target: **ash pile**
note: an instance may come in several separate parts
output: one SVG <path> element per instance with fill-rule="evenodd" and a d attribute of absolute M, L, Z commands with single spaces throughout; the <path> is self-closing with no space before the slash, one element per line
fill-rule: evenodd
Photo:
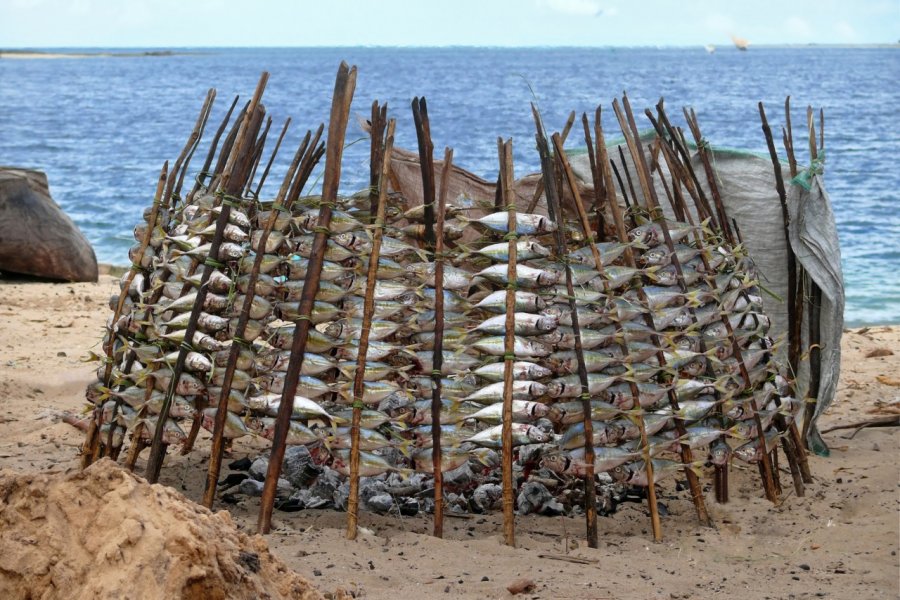
<path fill-rule="evenodd" d="M 486 512 L 500 507 L 504 453 L 514 461 L 513 477 L 518 513 L 560 514 L 584 511 L 586 475 L 596 493 L 595 509 L 606 514 L 631 496 L 654 498 L 657 482 L 685 478 L 696 504 L 702 502 L 698 476 L 713 469 L 718 490 L 727 500 L 727 470 L 734 460 L 760 465 L 767 494 L 778 485 L 772 461 L 781 442 L 794 469 L 793 420 L 800 403 L 789 395 L 789 381 L 776 361 L 755 266 L 727 222 L 703 197 L 670 197 L 677 219 L 665 219 L 649 193 L 641 200 L 613 182 L 599 129 L 595 195 L 585 200 L 566 177 L 565 151 L 543 152 L 545 190 L 537 210 L 523 210 L 504 185 L 500 210 L 460 197 L 413 201 L 387 189 L 393 125 L 373 127 L 373 145 L 383 156 L 373 167 L 373 188 L 339 197 L 327 161 L 322 195 L 302 193 L 325 149 L 320 130 L 306 134 L 274 200 L 259 200 L 262 182 L 251 186 L 263 145 L 261 106 L 250 103 L 221 149 L 218 170 L 233 168 L 226 185 L 211 165 L 215 143 L 196 186 L 182 200 L 178 172 L 162 172 L 156 200 L 134 232 L 133 265 L 113 298 L 97 382 L 86 391 L 93 410 L 93 455 L 116 455 L 129 438 L 128 466 L 133 467 L 145 445 L 193 447 L 202 429 L 214 432 L 212 457 L 247 440 L 283 440 L 284 460 L 276 487 L 276 505 L 286 510 L 347 507 L 351 482 L 358 473 L 361 505 L 371 511 L 410 514 L 434 511 L 435 465 L 440 465 L 441 502 L 452 511 Z M 262 457 L 239 465 L 218 486 L 221 499 L 261 495 L 273 470 Z M 242 134 L 260 151 L 241 164 Z M 290 419 L 279 434 L 277 418 L 289 398 Z M 434 452 L 436 417 L 440 418 L 439 452 Z M 353 418 L 359 418 L 358 443 L 353 447 Z M 676 178 L 677 152 L 673 145 L 670 171 Z M 311 287 L 316 294 L 306 313 L 303 305 Z M 504 417 L 511 419 L 510 438 L 504 441 Z M 210 467 L 213 492 L 220 473 Z M 355 451 L 359 458 L 357 473 L 350 473 Z"/>

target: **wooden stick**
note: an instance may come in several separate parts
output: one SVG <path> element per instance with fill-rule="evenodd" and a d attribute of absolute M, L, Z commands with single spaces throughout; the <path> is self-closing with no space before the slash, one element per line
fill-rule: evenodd
<path fill-rule="evenodd" d="M 380 192 L 381 167 L 383 159 L 385 129 L 387 122 L 387 105 L 379 106 L 377 99 L 372 105 L 370 137 L 371 141 L 370 148 L 370 183 L 369 187 L 370 203 L 370 224 L 375 222 Z"/>
<path fill-rule="evenodd" d="M 282 184 L 260 236 L 253 264 L 250 271 L 244 302 L 240 311 L 222 381 L 212 434 L 212 445 L 204 494 L 202 504 L 208 508 L 212 508 L 225 447 L 225 427 L 228 411 L 228 402 L 241 349 L 250 345 L 243 339 L 246 330 L 264 255 L 263 249 L 281 211 L 290 211 L 291 203 L 284 201 L 293 185 L 302 189 L 306 181 L 302 174 L 298 175 L 301 159 L 315 150 L 318 138 L 310 144 L 311 132 L 308 131 L 297 150 L 284 178 Z"/>
<path fill-rule="evenodd" d="M 594 190 L 594 202 L 593 207 L 597 218 L 596 233 L 598 242 L 605 242 L 605 220 L 603 209 L 602 199 L 606 197 L 607 193 L 603 177 L 598 166 L 594 150 L 592 137 L 591 137 L 589 120 L 586 113 L 582 114 L 582 122 L 584 133 L 584 138 L 588 155 Z"/>
<path fill-rule="evenodd" d="M 181 168 L 175 188 L 171 192 L 174 200 L 180 199 L 180 195 L 188 168 L 205 130 L 206 125 L 211 114 L 213 104 L 217 94 L 215 89 L 211 88 L 208 92 L 205 102 L 204 107 L 198 120 L 199 128 L 195 126 L 195 130 L 192 133 L 189 142 L 191 148 L 187 155 Z"/>
<path fill-rule="evenodd" d="M 350 453 L 350 474 L 349 479 L 350 487 L 347 505 L 347 527 L 346 538 L 350 540 L 356 539 L 358 526 L 360 449 L 360 430 L 361 412 L 365 406 L 363 402 L 364 379 L 372 318 L 374 313 L 374 292 L 377 279 L 377 272 L 384 226 L 388 176 L 396 122 L 392 118 L 387 125 L 385 145 L 381 167 L 381 178 L 379 188 L 379 197 L 368 265 L 362 322 L 353 387 L 352 417 L 350 431 L 351 448 Z"/>
<path fill-rule="evenodd" d="M 433 145 L 430 134 L 430 123 L 428 117 L 425 97 L 421 98 L 415 97 L 412 102 L 412 108 L 418 143 L 420 166 L 423 184 L 423 196 L 422 200 L 424 209 L 425 231 L 424 235 L 425 249 L 433 254 L 435 248 L 434 215 L 435 189 L 433 158 Z"/>
<path fill-rule="evenodd" d="M 699 479 L 690 467 L 685 472 L 691 492 L 691 496 L 698 519 L 704 526 L 712 526 L 712 522 L 705 504 Z M 601 111 L 597 108 L 595 130 L 597 138 L 598 152 L 597 163 L 602 164 L 609 161 L 606 155 L 601 124 Z M 608 200 L 614 215 L 618 214 L 616 218 L 617 231 L 623 243 L 627 242 L 627 235 L 621 214 L 614 195 L 609 195 Z M 657 349 L 656 358 L 660 367 L 665 367 L 667 363 L 662 348 L 662 341 L 657 334 L 650 338 Z M 680 454 L 683 464 L 691 466 L 694 460 L 692 450 L 687 443 L 681 442 L 680 447 Z M 661 213 L 654 191 L 645 191 L 651 215 Z M 636 278 L 634 287 L 641 302 L 649 308 L 649 303 L 640 278 Z M 675 413 L 679 410 L 677 394 L 673 387 L 667 391 L 667 398 L 670 406 Z M 632 249 L 628 248 L 624 257 L 626 265 L 632 268 L 638 268 Z M 649 173 L 644 171 L 646 164 L 634 159 L 637 167 L 639 179 L 644 186 L 644 177 L 649 177 Z M 683 423 L 676 419 L 674 425 L 679 438 L 685 439 L 686 433 Z M 650 312 L 644 314 L 645 324 L 656 332 L 657 330 Z M 640 408 L 639 397 L 640 392 L 636 385 L 631 384 L 632 393 L 637 408 Z M 623 132 L 630 152 L 632 148 L 628 133 L 623 126 Z M 652 467 L 648 447 L 645 451 L 645 462 Z M 668 230 L 664 222 L 662 228 L 668 236 Z M 628 353 L 627 344 L 623 344 L 623 352 Z M 599 151 L 600 146 L 604 148 L 602 152 Z"/>
<path fill-rule="evenodd" d="M 266 118 L 266 123 L 262 132 L 256 142 L 254 150 L 251 170 L 247 179 L 247 183 L 242 193 L 242 197 L 253 193 L 251 189 L 259 164 L 260 164 L 264 148 L 273 120 L 271 116 Z"/>
<path fill-rule="evenodd" d="M 785 102 L 785 128 L 783 128 L 783 139 L 785 148 L 788 158 L 791 176 L 792 178 L 797 176 L 798 172 L 798 168 L 794 150 L 791 122 L 790 96 L 787 96 Z"/>
<path fill-rule="evenodd" d="M 537 183 L 533 196 L 524 213 L 534 213 L 540 198 L 544 193 L 544 183 L 542 178 Z M 569 116 L 562 130 L 561 137 L 564 144 L 573 125 L 576 114 L 573 110 Z"/>
<path fill-rule="evenodd" d="M 517 273 L 517 235 L 516 208 L 513 192 L 513 179 L 512 140 L 504 142 L 498 137 L 498 151 L 500 166 L 500 189 L 503 202 L 508 213 L 508 252 L 504 360 L 504 384 L 502 418 L 502 499 L 505 545 L 515 546 L 515 526 L 514 503 L 515 485 L 513 477 L 512 403 L 513 383 L 513 366 L 515 359 L 515 309 Z"/>
<path fill-rule="evenodd" d="M 634 217 L 636 211 L 640 206 L 630 172 L 627 166 L 624 153 L 620 145 L 617 149 L 620 157 L 620 161 L 626 177 L 631 197 L 634 210 L 632 212 L 632 217 Z"/>
<path fill-rule="evenodd" d="M 291 124 L 291 119 L 289 116 L 285 122 L 281 131 L 265 168 L 253 193 L 254 198 L 259 199 L 263 186 L 269 174 L 275 159 L 279 151 L 284 138 Z"/>
<path fill-rule="evenodd" d="M 709 144 L 703 137 L 698 124 L 694 110 L 685 108 L 684 112 L 686 120 L 696 142 L 708 183 L 715 207 L 717 217 L 716 221 L 720 230 L 731 245 L 735 246 L 735 239 L 734 234 L 731 230 L 730 225 L 721 197 L 716 180 L 716 174 L 711 164 Z"/>
<path fill-rule="evenodd" d="M 219 141 L 230 120 L 239 99 L 237 95 L 234 99 L 220 125 L 212 139 L 208 153 L 203 166 L 191 191 L 187 197 L 187 203 L 190 203 L 197 192 L 202 186 L 201 181 L 204 176 L 213 176 L 209 171 L 218 146 Z"/>
<path fill-rule="evenodd" d="M 118 301 L 112 316 L 111 326 L 108 332 L 104 350 L 106 364 L 103 376 L 103 384 L 109 388 L 114 362 L 114 344 L 117 336 L 116 331 L 117 323 L 121 316 L 130 287 L 137 272 L 144 270 L 140 265 L 150 241 L 160 208 L 168 171 L 168 160 L 161 169 L 146 230 L 142 239 L 136 262 L 132 266 L 121 285 Z M 83 446 L 81 458 L 81 469 L 87 468 L 99 454 L 99 444 L 100 440 L 99 431 L 102 424 L 102 404 L 94 408 L 94 416 L 90 421 Z"/>
<path fill-rule="evenodd" d="M 151 483 L 157 482 L 165 453 L 165 444 L 163 440 L 163 434 L 177 385 L 184 367 L 186 357 L 191 348 L 190 343 L 197 328 L 197 321 L 204 304 L 208 289 L 206 284 L 218 261 L 219 248 L 224 238 L 224 230 L 230 214 L 230 204 L 224 200 L 201 280 L 197 295 L 185 333 L 185 341 L 180 348 L 178 358 L 172 370 L 172 377 L 156 425 L 145 475 Z M 263 110 L 257 111 L 268 77 L 268 72 L 263 72 L 248 110 L 235 137 L 236 145 L 226 165 L 223 176 L 223 190 L 226 197 L 234 196 L 242 189 L 250 167 L 252 144 L 261 125 Z"/>
<path fill-rule="evenodd" d="M 753 409 L 762 456 L 760 468 L 767 498 L 773 502 L 777 502 L 778 496 L 775 485 L 773 470 L 765 443 L 765 437 L 755 398 L 751 395 L 750 402 Z M 723 315 L 721 320 L 727 331 L 732 345 L 732 352 L 738 363 L 745 386 L 750 386 L 749 374 L 743 361 L 741 349 L 733 331 L 727 315 Z M 614 108 L 628 140 L 630 135 L 625 131 L 629 128 L 634 135 L 637 130 L 629 105 L 625 102 L 625 111 L 627 115 L 627 125 L 625 115 L 618 109 L 618 103 L 614 101 Z M 667 226 L 664 217 L 656 199 L 655 191 L 647 181 L 648 193 L 653 197 L 654 209 L 657 214 L 656 220 L 660 225 L 668 246 L 671 241 Z M 635 161 L 646 165 L 639 138 L 633 146 L 629 144 L 632 153 L 636 155 Z M 695 235 L 696 240 L 701 251 L 701 258 L 707 266 L 706 259 L 702 252 L 703 248 L 701 238 Z M 710 284 L 715 290 L 714 279 Z M 673 255 L 673 263 L 677 261 L 677 257 Z M 640 181 L 644 185 L 644 177 Z"/>
<path fill-rule="evenodd" d="M 311 322 L 310 317 L 317 292 L 323 263 L 327 232 L 331 217 L 331 209 L 336 200 L 341 170 L 341 161 L 350 106 L 355 88 L 357 69 L 342 62 L 337 72 L 327 141 L 325 175 L 322 191 L 322 201 L 319 211 L 319 226 L 314 239 L 298 312 L 300 316 L 296 322 L 291 349 L 291 354 L 273 436 L 273 444 L 260 505 L 258 532 L 264 534 L 269 532 L 277 485 L 283 461 L 288 430 Z"/>
<path fill-rule="evenodd" d="M 432 461 L 434 480 L 433 536 L 443 538 L 443 483 L 441 433 L 442 377 L 444 318 L 444 288 L 443 284 L 444 270 L 444 226 L 446 203 L 449 185 L 449 176 L 452 168 L 453 152 L 451 148 L 445 148 L 437 213 L 434 281 L 435 297 L 434 306 L 435 318 L 432 384 L 431 424 L 432 432 Z"/>
<path fill-rule="evenodd" d="M 800 294 L 797 288 L 797 277 L 798 265 L 790 240 L 790 218 L 781 164 L 778 159 L 771 130 L 766 117 L 763 102 L 758 103 L 763 132 L 766 140 L 773 166 L 776 182 L 776 189 L 781 204 L 787 257 L 788 285 L 788 334 L 789 342 L 788 359 L 792 379 L 789 386 L 791 396 L 796 392 L 793 380 L 799 368 L 801 339 L 799 323 L 798 304 Z M 790 469 L 794 477 L 795 491 L 801 498 L 805 494 L 803 483 L 811 483 L 811 476 L 802 441 L 795 423 L 792 421 L 790 426 L 791 444 L 794 456 L 788 455 Z"/>
<path fill-rule="evenodd" d="M 585 436 L 584 448 L 585 452 L 585 469 L 584 484 L 585 488 L 584 507 L 586 523 L 586 536 L 589 547 L 596 548 L 598 543 L 598 534 L 594 477 L 595 458 L 591 400 L 576 299 L 571 266 L 566 260 L 568 249 L 564 223 L 560 217 L 555 234 L 557 255 L 565 264 L 566 286 L 575 341 L 575 351 L 581 388 L 581 398 Z M 599 272 L 603 270 L 599 254 L 592 238 L 590 226 L 577 186 L 564 152 L 559 134 L 553 134 L 552 139 L 557 161 L 568 183 L 586 240 L 590 245 Z M 542 131 L 538 129 L 538 149 L 542 159 L 542 166 L 549 163 L 549 154 L 546 140 L 543 136 Z M 555 212 L 561 217 L 562 213 L 559 209 L 559 196 L 556 189 L 550 190 L 549 185 L 554 179 L 545 177 L 548 184 L 548 202 L 555 204 Z"/>

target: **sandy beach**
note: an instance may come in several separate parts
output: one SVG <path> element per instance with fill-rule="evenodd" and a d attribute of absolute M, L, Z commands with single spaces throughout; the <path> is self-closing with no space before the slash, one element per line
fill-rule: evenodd
<path fill-rule="evenodd" d="M 266 536 L 272 553 L 324 591 L 342 587 L 363 598 L 509 598 L 505 585 L 522 576 L 533 579 L 536 587 L 522 598 L 691 598 L 897 598 L 900 593 L 900 543 L 898 447 L 900 433 L 896 427 L 873 427 L 860 430 L 842 429 L 825 434 L 832 456 L 809 458 L 815 479 L 802 499 L 794 495 L 787 472 L 781 475 L 785 493 L 776 507 L 762 497 L 756 470 L 736 463 L 732 470 L 732 500 L 726 505 L 716 504 L 711 492 L 711 478 L 703 478 L 716 529 L 698 526 L 687 493 L 676 491 L 672 480 L 660 484 L 659 497 L 665 508 L 662 543 L 652 543 L 646 506 L 627 503 L 616 515 L 600 518 L 600 548 L 586 548 L 582 519 L 527 516 L 517 519 L 517 548 L 502 546 L 500 514 L 446 519 L 444 540 L 430 537 L 431 516 L 382 517 L 363 512 L 361 536 L 353 543 L 344 539 L 345 514 L 328 510 L 275 514 L 273 534 Z M 95 363 L 83 362 L 89 351 L 99 352 L 103 325 L 108 315 L 107 299 L 117 288 L 114 278 L 105 274 L 97 284 L 52 284 L 3 278 L 0 285 L 0 472 L 66 474 L 77 471 L 82 432 L 59 420 L 62 411 L 80 412 L 84 406 L 84 387 L 95 378 Z M 835 403 L 820 422 L 822 429 L 900 412 L 900 326 L 877 326 L 844 332 L 841 382 Z M 203 432 L 194 450 L 185 457 L 170 451 L 161 481 L 195 501 L 201 498 L 209 450 L 209 434 Z M 242 531 L 255 532 L 258 499 L 243 499 L 227 508 Z M 231 459 L 258 455 L 264 444 L 236 442 Z M 138 463 L 136 474 L 142 474 L 146 452 Z"/>

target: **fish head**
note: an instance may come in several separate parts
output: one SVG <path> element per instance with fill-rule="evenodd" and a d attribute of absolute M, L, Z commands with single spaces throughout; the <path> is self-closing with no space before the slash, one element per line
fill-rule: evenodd
<path fill-rule="evenodd" d="M 526 433 L 529 440 L 534 443 L 545 443 L 550 441 L 550 435 L 539 428 L 534 426 L 528 426 Z"/>
<path fill-rule="evenodd" d="M 326 326 L 324 329 L 324 333 L 329 336 L 333 338 L 340 338 L 341 335 L 344 329 L 345 323 L 340 321 L 334 321 Z"/>
<path fill-rule="evenodd" d="M 561 306 L 556 305 L 552 305 L 541 311 L 542 314 L 550 317 L 554 317 L 558 319 L 562 316 L 563 310 Z"/>
<path fill-rule="evenodd" d="M 555 330 L 558 326 L 559 322 L 559 317 L 553 316 L 547 316 L 537 319 L 536 323 L 536 327 L 539 331 L 543 331 L 548 332 Z"/>
<path fill-rule="evenodd" d="M 537 220 L 537 230 L 541 232 L 553 232 L 557 230 L 557 224 L 546 217 L 541 216 Z"/>
<path fill-rule="evenodd" d="M 549 396 L 555 398 L 561 396 L 565 388 L 565 384 L 561 382 L 557 381 L 552 381 L 546 385 L 547 390 L 546 393 Z"/>
<path fill-rule="evenodd" d="M 545 395 L 547 392 L 547 386 L 541 383 L 537 382 L 532 382 L 529 388 L 529 392 L 532 397 L 539 397 Z"/>
<path fill-rule="evenodd" d="M 552 375 L 552 371 L 548 368 L 541 365 L 535 364 L 531 364 L 528 368 L 528 374 L 531 379 L 541 379 Z"/>
<path fill-rule="evenodd" d="M 558 474 L 561 474 L 565 472 L 571 460 L 563 453 L 558 451 L 552 451 L 543 455 L 541 459 L 541 467 L 545 468 Z"/>
<path fill-rule="evenodd" d="M 612 469 L 608 471 L 608 472 L 615 483 L 626 483 L 632 476 L 632 472 L 627 465 L 618 465 Z"/>
<path fill-rule="evenodd" d="M 538 275 L 537 281 L 539 285 L 544 286 L 550 286 L 555 284 L 559 281 L 560 275 L 557 271 L 544 271 Z"/>
<path fill-rule="evenodd" d="M 535 296 L 533 304 L 534 304 L 535 310 L 540 311 L 547 309 L 547 303 L 544 299 L 539 296 Z"/>
<path fill-rule="evenodd" d="M 551 253 L 550 249 L 536 242 L 532 241 L 527 246 L 530 252 L 538 256 L 543 257 L 549 257 Z"/>

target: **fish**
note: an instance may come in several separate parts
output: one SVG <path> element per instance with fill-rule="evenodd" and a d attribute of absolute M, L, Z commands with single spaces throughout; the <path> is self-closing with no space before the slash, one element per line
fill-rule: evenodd
<path fill-rule="evenodd" d="M 472 454 L 464 450 L 450 446 L 444 447 L 442 445 L 440 457 L 440 470 L 445 473 L 458 468 L 473 458 Z M 434 464 L 432 454 L 432 448 L 426 448 L 417 452 L 412 455 L 412 460 L 415 471 L 430 474 L 434 474 Z"/>
<path fill-rule="evenodd" d="M 635 401 L 630 383 L 619 383 L 609 387 L 598 395 L 599 398 L 611 404 L 621 410 L 630 410 L 635 408 Z M 654 382 L 635 383 L 638 390 L 640 407 L 644 409 L 652 409 L 662 402 L 670 388 Z"/>
<path fill-rule="evenodd" d="M 515 310 L 521 312 L 536 313 L 546 308 L 546 304 L 545 300 L 533 292 L 521 291 L 515 291 Z M 485 310 L 497 313 L 506 313 L 506 290 L 499 290 L 489 294 L 483 298 L 476 304 L 472 308 Z"/>
<path fill-rule="evenodd" d="M 450 425 L 462 422 L 471 418 L 471 415 L 482 409 L 482 405 L 442 398 L 440 413 L 440 421 L 442 425 Z M 399 418 L 408 425 L 429 425 L 433 424 L 431 409 L 433 400 L 429 399 L 416 401 L 410 409 Z"/>
<path fill-rule="evenodd" d="M 290 420 L 288 429 L 285 440 L 285 445 L 309 445 L 321 441 L 314 431 L 297 421 Z M 259 428 L 259 435 L 267 440 L 274 441 L 275 430 L 276 422 L 275 418 L 264 417 L 256 420 Z"/>
<path fill-rule="evenodd" d="M 472 282 L 473 274 L 466 270 L 448 265 L 444 265 L 443 269 L 443 289 L 455 291 L 468 289 Z M 407 276 L 416 279 L 419 283 L 433 287 L 435 286 L 436 276 L 436 263 L 416 263 L 406 267 Z"/>
<path fill-rule="evenodd" d="M 360 427 L 367 429 L 375 429 L 388 422 L 393 420 L 388 414 L 378 410 L 367 408 L 360 410 Z M 354 409 L 344 409 L 342 410 L 333 412 L 330 416 L 333 423 L 351 423 Z"/>
<path fill-rule="evenodd" d="M 385 458 L 372 452 L 360 451 L 359 456 L 359 476 L 371 477 L 388 472 L 396 472 L 401 470 L 386 461 Z M 342 449 L 331 453 L 334 459 L 331 467 L 343 476 L 350 476 L 350 450 Z"/>
<path fill-rule="evenodd" d="M 583 350 L 582 354 L 587 372 L 589 373 L 601 371 L 607 367 L 620 364 L 623 359 L 622 351 L 612 346 L 611 347 L 598 350 Z M 546 360 L 546 364 L 558 375 L 576 374 L 578 370 L 578 354 L 573 350 L 563 350 L 551 354 Z"/>
<path fill-rule="evenodd" d="M 333 281 L 337 279 L 341 279 L 359 272 L 358 266 L 350 266 L 337 262 L 325 260 L 322 264 L 320 272 L 320 280 L 325 281 Z M 287 276 L 289 280 L 296 281 L 304 280 L 307 276 L 308 272 L 309 260 L 297 254 L 291 254 L 284 262 L 288 267 L 288 272 Z M 352 259 L 346 259 L 345 263 Z"/>
<path fill-rule="evenodd" d="M 379 381 L 363 381 L 363 392 L 361 400 L 365 405 L 376 405 L 382 400 L 392 394 L 401 390 L 399 385 L 390 381 L 381 380 Z M 353 381 L 340 383 L 337 386 L 337 390 L 347 402 L 353 401 Z"/>
<path fill-rule="evenodd" d="M 659 223 L 654 222 L 641 225 L 628 231 L 628 236 L 630 240 L 643 244 L 649 247 L 657 246 L 665 241 L 662 227 Z M 677 242 L 698 229 L 697 227 L 677 221 L 672 221 L 666 220 L 665 224 L 668 230 L 670 238 L 672 242 Z"/>
<path fill-rule="evenodd" d="M 649 485 L 645 461 L 641 460 L 616 467 L 609 472 L 615 482 L 640 487 L 645 487 Z M 698 477 L 701 473 L 702 461 L 696 461 L 687 465 L 680 462 L 662 459 L 651 459 L 654 483 L 666 478 L 677 475 L 685 469 L 691 469 Z"/>
<path fill-rule="evenodd" d="M 548 356 L 551 352 L 549 348 L 544 344 L 538 341 L 526 337 L 514 336 L 514 347 L 513 351 L 517 359 L 533 359 Z M 496 356 L 503 356 L 505 353 L 505 336 L 489 336 L 476 341 L 470 346 L 473 348 L 485 354 Z"/>
<path fill-rule="evenodd" d="M 344 311 L 333 304 L 324 301 L 316 300 L 313 306 L 310 317 L 310 321 L 315 325 L 332 321 L 340 316 Z M 295 321 L 301 317 L 300 306 L 301 302 L 279 302 L 275 304 L 275 315 L 282 320 Z"/>
<path fill-rule="evenodd" d="M 733 450 L 733 455 L 743 461 L 752 464 L 760 462 L 764 454 L 760 450 L 760 440 L 753 439 L 741 445 Z M 766 432 L 764 437 L 765 441 L 765 451 L 770 452 L 775 448 L 780 438 L 784 436 L 787 432 L 779 432 L 773 428 Z"/>
<path fill-rule="evenodd" d="M 550 440 L 550 436 L 535 426 L 525 423 L 512 423 L 512 438 L 513 446 L 541 443 L 545 443 Z M 502 448 L 502 425 L 498 425 L 481 431 L 463 441 L 487 448 L 498 449 Z"/>
<path fill-rule="evenodd" d="M 343 319 L 329 323 L 324 329 L 324 333 L 329 336 L 337 339 L 344 338 L 354 338 L 359 339 L 362 331 L 362 319 L 350 318 L 352 319 Z M 397 332 L 401 325 L 393 321 L 379 320 L 372 320 L 368 334 L 370 340 L 380 341 L 385 339 Z"/>
<path fill-rule="evenodd" d="M 624 436 L 624 429 L 621 421 L 592 421 L 593 436 L 593 446 L 603 446 L 616 444 L 622 440 Z M 571 450 L 584 446 L 585 438 L 585 430 L 583 421 L 579 421 L 569 426 L 557 441 L 558 447 L 563 450 Z"/>
<path fill-rule="evenodd" d="M 299 395 L 295 395 L 292 406 L 291 419 L 307 420 L 312 419 L 321 419 L 331 422 L 335 420 L 324 408 L 312 399 Z M 247 407 L 268 417 L 277 417 L 283 395 L 270 393 L 257 396 L 248 396 L 245 400 Z"/>
<path fill-rule="evenodd" d="M 274 306 L 269 300 L 262 296 L 254 294 L 249 309 L 249 318 L 255 320 L 261 320 L 266 318 L 272 313 Z M 238 317 L 242 312 L 247 296 L 239 294 L 235 296 L 231 311 L 227 312 L 227 316 Z"/>
<path fill-rule="evenodd" d="M 444 350 L 442 354 L 442 359 L 441 374 L 444 376 L 456 374 L 470 369 L 481 364 L 481 360 L 477 357 L 473 356 L 462 351 L 456 351 Z M 434 353 L 431 351 L 416 351 L 415 358 L 419 372 L 431 372 L 433 369 L 433 357 Z"/>
<path fill-rule="evenodd" d="M 546 394 L 552 398 L 570 398 L 579 397 L 582 393 L 582 385 L 578 375 L 568 375 L 553 379 L 546 385 Z M 588 393 L 593 396 L 599 394 L 606 389 L 620 380 L 618 376 L 613 376 L 597 373 L 587 373 L 588 387 Z"/>
<path fill-rule="evenodd" d="M 514 330 L 516 335 L 538 335 L 546 333 L 555 329 L 558 325 L 558 318 L 547 315 L 539 315 L 523 312 L 516 312 L 514 315 Z M 497 315 L 486 320 L 474 328 L 474 330 L 493 335 L 504 335 L 506 330 L 506 315 Z"/>
<path fill-rule="evenodd" d="M 412 351 L 418 347 L 414 344 L 402 346 L 389 342 L 370 340 L 366 356 L 367 360 L 376 361 L 381 361 L 393 355 L 400 353 L 405 353 L 417 358 L 419 356 Z M 337 358 L 343 360 L 356 361 L 359 349 L 358 340 L 348 340 L 346 344 L 337 349 Z"/>
<path fill-rule="evenodd" d="M 546 217 L 541 215 L 516 212 L 515 217 L 516 230 L 517 234 L 533 235 L 551 233 L 557 230 L 557 224 Z M 472 223 L 500 233 L 508 233 L 509 217 L 508 212 L 495 212 L 474 220 L 460 214 L 456 218 L 464 223 Z"/>
<path fill-rule="evenodd" d="M 464 398 L 463 401 L 476 402 L 482 404 L 487 404 L 503 401 L 505 385 L 503 381 L 493 383 L 475 391 Z M 548 393 L 548 387 L 538 382 L 528 381 L 513 381 L 511 391 L 513 400 L 527 400 L 540 397 Z"/>
<path fill-rule="evenodd" d="M 461 426 L 457 424 L 442 424 L 440 428 L 441 436 L 441 448 L 449 446 L 458 446 L 466 439 L 478 432 L 472 427 Z M 431 424 L 425 424 L 413 428 L 407 433 L 412 436 L 412 441 L 417 448 L 431 448 L 433 445 L 433 428 Z"/>
<path fill-rule="evenodd" d="M 363 225 L 361 222 L 348 212 L 332 208 L 328 225 L 329 232 L 340 234 L 362 229 Z M 320 209 L 315 209 L 307 210 L 296 216 L 291 219 L 294 224 L 308 231 L 312 232 L 315 228 L 320 226 Z"/>
<path fill-rule="evenodd" d="M 238 416 L 228 411 L 223 432 L 223 437 L 227 439 L 236 439 L 252 433 Z M 214 407 L 203 409 L 201 420 L 201 426 L 209 432 L 213 432 L 216 416 L 218 409 Z"/>
<path fill-rule="evenodd" d="M 324 255 L 324 260 L 335 262 L 340 262 L 355 256 L 359 253 L 350 249 L 344 245 L 336 242 L 336 237 L 326 241 Z M 315 236 L 311 235 L 307 235 L 294 238 L 294 252 L 304 258 L 308 259 L 312 257 L 313 247 Z M 341 235 L 353 235 L 351 234 L 338 234 Z"/>
<path fill-rule="evenodd" d="M 516 278 L 515 284 L 520 287 L 531 288 L 545 287 L 555 285 L 559 279 L 559 274 L 554 272 L 538 269 L 524 265 L 517 265 L 515 274 Z M 508 266 L 505 264 L 498 264 L 487 267 L 476 274 L 476 277 L 490 281 L 497 284 L 508 284 Z"/>
<path fill-rule="evenodd" d="M 351 427 L 338 427 L 333 429 L 317 430 L 329 450 L 344 449 L 351 449 Z M 379 432 L 371 429 L 359 428 L 359 449 L 363 451 L 370 451 L 397 445 Z"/>
<path fill-rule="evenodd" d="M 581 447 L 568 452 L 554 451 L 544 454 L 541 460 L 541 466 L 556 473 L 580 477 L 587 475 L 587 464 L 585 460 L 585 449 Z M 599 446 L 594 448 L 594 473 L 609 471 L 627 462 L 640 458 L 641 454 L 618 447 Z"/>
<path fill-rule="evenodd" d="M 472 373 L 467 375 L 457 376 L 441 379 L 442 398 L 451 399 L 460 399 L 477 389 L 478 385 L 478 380 Z M 431 377 L 418 376 L 420 377 L 414 377 L 408 382 L 407 387 L 415 396 L 431 398 L 434 382 Z"/>
<path fill-rule="evenodd" d="M 571 327 L 573 322 L 571 308 L 566 304 L 554 304 L 539 312 L 544 315 L 556 318 L 559 325 Z M 605 313 L 583 308 L 579 308 L 576 312 L 580 327 L 588 327 L 601 322 L 608 317 Z"/>
<path fill-rule="evenodd" d="M 520 261 L 549 257 L 551 253 L 550 249 L 531 239 L 523 238 L 516 241 L 516 250 L 517 260 Z M 497 262 L 508 262 L 509 258 L 509 246 L 508 242 L 497 242 L 499 243 L 490 244 L 479 249 L 471 249 L 461 245 L 461 249 L 470 254 L 479 254 Z"/>
<path fill-rule="evenodd" d="M 412 364 L 400 368 L 380 361 L 367 361 L 364 368 L 364 381 L 376 381 L 384 379 L 392 375 L 400 374 L 412 368 Z M 343 376 L 350 380 L 354 379 L 357 368 L 357 361 L 342 361 L 337 366 Z"/>
<path fill-rule="evenodd" d="M 547 416 L 552 422 L 562 425 L 569 425 L 584 421 L 584 410 L 582 400 L 575 401 L 557 402 L 550 406 Z M 622 414 L 622 409 L 606 402 L 591 399 L 590 404 L 591 421 L 601 421 L 613 418 Z"/>
<path fill-rule="evenodd" d="M 533 362 L 523 361 L 516 361 L 512 363 L 513 375 L 513 380 L 536 380 L 548 377 L 554 373 L 548 368 Z M 497 362 L 484 365 L 472 371 L 476 375 L 488 381 L 495 382 L 503 381 L 506 366 L 504 362 Z"/>
<path fill-rule="evenodd" d="M 545 404 L 528 400 L 513 399 L 511 412 L 513 421 L 529 423 L 541 418 L 547 417 L 551 411 L 551 407 Z M 486 406 L 473 414 L 469 415 L 469 419 L 475 420 L 494 425 L 498 424 L 502 422 L 503 409 L 503 402 L 499 402 Z"/>

